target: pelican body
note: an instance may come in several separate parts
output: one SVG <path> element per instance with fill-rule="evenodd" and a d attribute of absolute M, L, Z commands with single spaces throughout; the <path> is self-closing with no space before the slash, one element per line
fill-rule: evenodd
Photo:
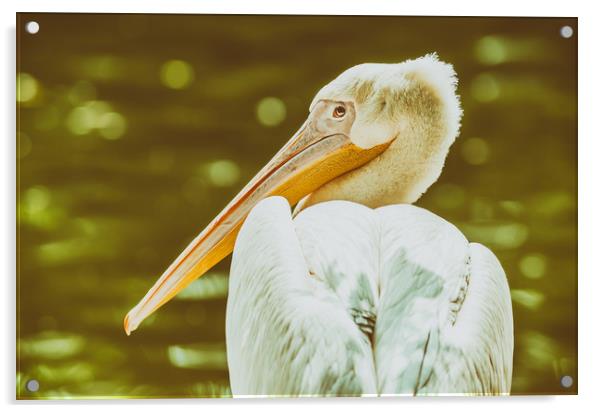
<path fill-rule="evenodd" d="M 511 386 L 513 346 L 512 308 L 506 275 L 495 256 L 484 246 L 469 242 L 455 226 L 425 210 L 411 205 L 439 178 L 448 151 L 459 132 L 461 114 L 454 69 L 433 54 L 396 64 L 364 64 L 350 68 L 320 90 L 312 102 L 308 119 L 286 144 L 193 241 L 168 268 L 123 322 L 128 335 L 147 317 L 226 256 L 233 252 L 226 320 L 227 354 L 233 395 L 277 395 L 509 394 Z"/>
<path fill-rule="evenodd" d="M 227 350 L 232 392 L 238 395 L 335 395 L 506 394 L 510 392 L 513 342 L 511 302 L 505 275 L 496 257 L 482 245 L 468 242 L 456 227 L 426 210 L 409 205 L 394 205 L 373 209 L 346 201 L 325 202 L 305 210 L 292 219 L 288 202 L 276 197 L 263 200 L 248 217 L 239 236 L 233 255 L 226 319 Z"/>

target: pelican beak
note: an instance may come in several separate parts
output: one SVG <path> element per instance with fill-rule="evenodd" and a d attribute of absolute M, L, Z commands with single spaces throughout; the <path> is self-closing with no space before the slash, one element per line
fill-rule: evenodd
<path fill-rule="evenodd" d="M 167 269 L 138 304 L 125 316 L 124 327 L 128 336 L 147 317 L 232 252 L 237 234 L 247 215 L 258 202 L 267 197 L 276 195 L 283 196 L 293 205 L 305 196 L 335 178 L 363 165 L 380 154 L 388 147 L 388 143 L 365 149 L 355 146 L 348 137 L 355 118 L 355 110 L 352 102 L 341 102 L 329 100 L 321 100 L 314 105 L 305 123 L 287 143 L 268 163 L 235 197 L 221 212 L 189 245 Z"/>

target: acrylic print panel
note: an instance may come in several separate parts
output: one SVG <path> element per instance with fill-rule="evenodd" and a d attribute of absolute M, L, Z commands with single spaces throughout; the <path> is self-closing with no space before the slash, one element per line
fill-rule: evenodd
<path fill-rule="evenodd" d="M 577 20 L 570 18 L 505 18 L 51 14 L 26 13 L 17 15 L 18 267 L 17 397 L 23 399 L 228 397 L 232 395 L 291 396 L 466 394 L 573 394 L 577 393 L 576 88 Z"/>

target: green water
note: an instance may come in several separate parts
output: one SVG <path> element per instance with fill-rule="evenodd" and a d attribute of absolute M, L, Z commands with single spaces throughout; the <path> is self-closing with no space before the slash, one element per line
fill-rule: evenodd
<path fill-rule="evenodd" d="M 17 25 L 19 89 L 18 124 L 18 336 L 17 391 L 20 398 L 105 397 L 188 397 L 229 395 L 224 329 L 229 258 L 199 280 L 128 338 L 122 330 L 123 316 L 143 295 L 168 264 L 303 122 L 311 99 L 318 89 L 347 67 L 364 62 L 394 62 L 436 51 L 457 69 L 464 114 L 461 136 L 452 148 L 443 175 L 418 203 L 455 224 L 471 239 L 489 246 L 503 262 L 512 290 L 515 330 L 513 394 L 575 393 L 577 382 L 576 166 L 577 162 L 576 37 L 562 38 L 560 28 L 569 24 L 576 30 L 576 19 L 394 18 L 249 16 L 20 14 Z M 22 29 L 28 20 L 38 20 L 41 30 L 34 36 Z M 27 392 L 24 385 L 30 378 L 40 381 L 39 392 Z M 576 380 L 569 390 L 560 386 L 560 378 L 568 374 Z"/>

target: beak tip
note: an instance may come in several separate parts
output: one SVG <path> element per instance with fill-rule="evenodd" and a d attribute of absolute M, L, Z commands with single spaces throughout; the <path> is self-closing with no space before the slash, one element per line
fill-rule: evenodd
<path fill-rule="evenodd" d="M 129 313 L 125 316 L 124 321 L 124 329 L 127 336 L 130 336 L 132 331 L 136 330 L 135 329 L 135 328 L 130 322 L 130 315 Z"/>

